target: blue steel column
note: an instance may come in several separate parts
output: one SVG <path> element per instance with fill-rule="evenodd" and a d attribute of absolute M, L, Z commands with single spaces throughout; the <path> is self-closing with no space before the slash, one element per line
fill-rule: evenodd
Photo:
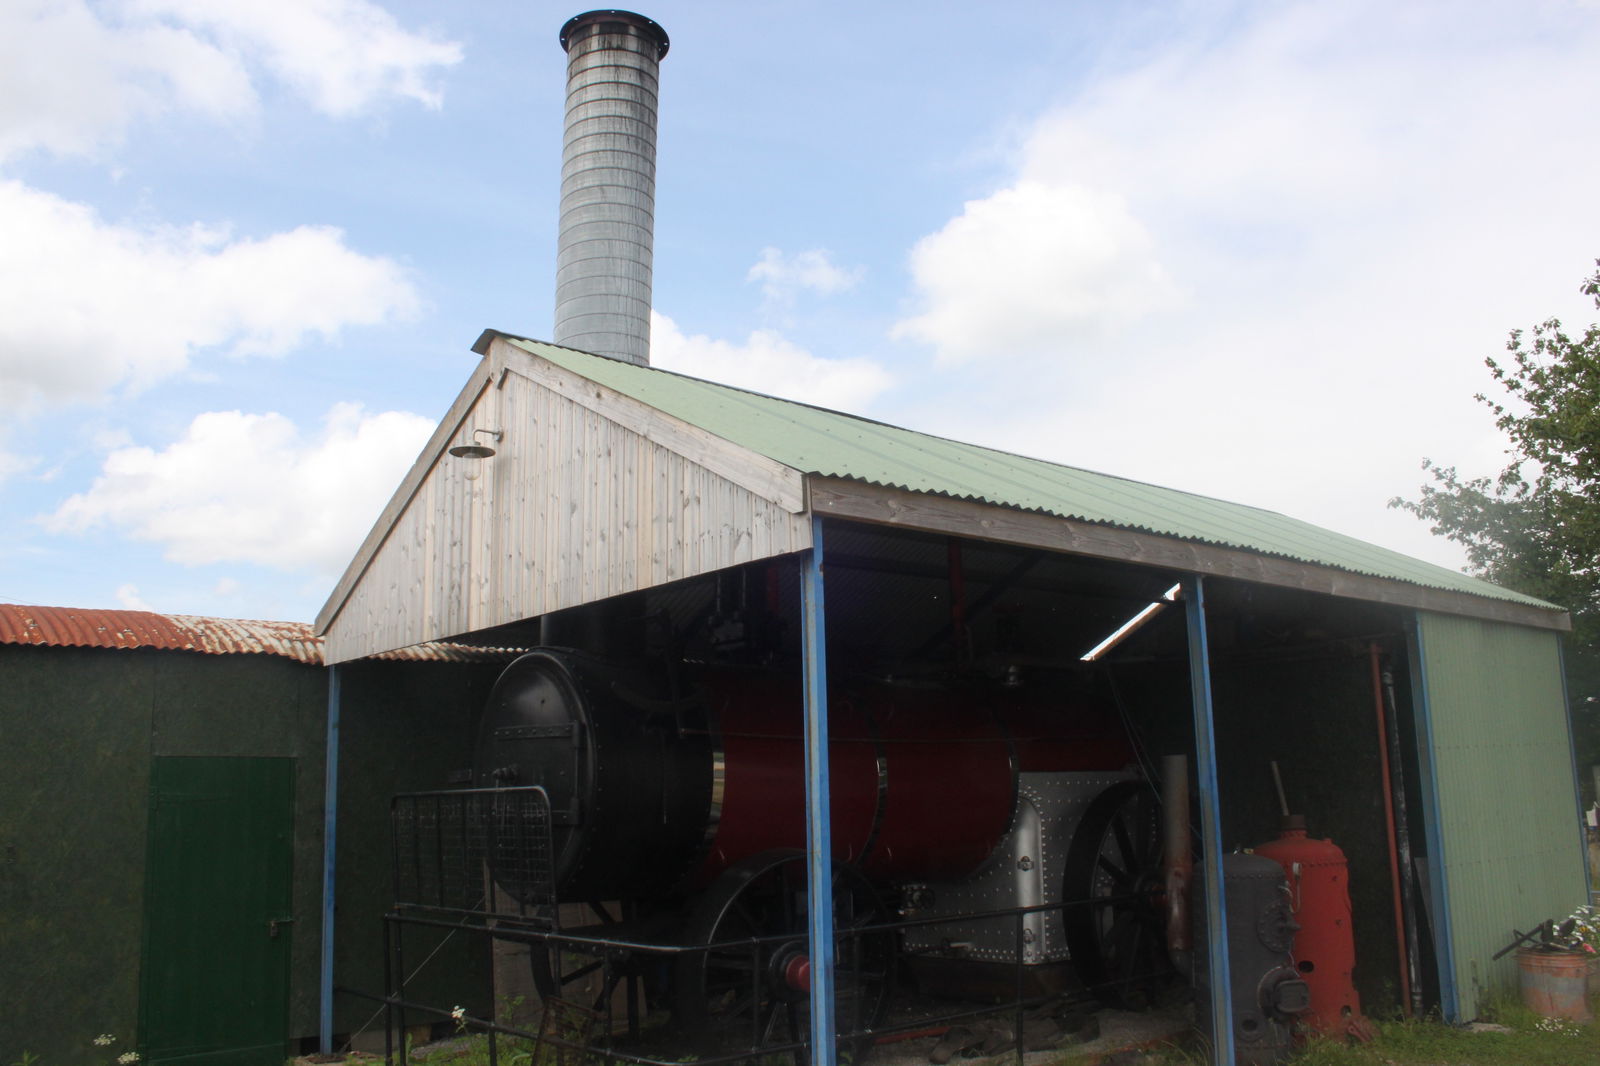
<path fill-rule="evenodd" d="M 331 1054 L 333 1039 L 333 985 L 335 898 L 335 853 L 340 713 L 340 671 L 337 665 L 328 667 L 328 691 L 324 799 L 323 895 L 320 972 L 319 1049 L 322 1054 Z"/>
<path fill-rule="evenodd" d="M 1440 1010 L 1446 1022 L 1461 1022 L 1459 992 L 1457 986 L 1447 869 L 1445 864 L 1439 783 L 1434 757 L 1436 751 L 1431 702 L 1426 675 L 1426 654 L 1419 618 L 1414 612 L 1408 620 L 1407 641 L 1414 717 L 1418 734 L 1417 744 L 1423 824 L 1429 859 L 1428 888 L 1433 919 L 1429 924 L 1435 946 L 1440 994 Z"/>
<path fill-rule="evenodd" d="M 1213 1061 L 1216 1066 L 1233 1066 L 1235 1059 L 1227 927 L 1222 869 L 1223 856 L 1208 641 L 1205 618 L 1203 580 L 1198 574 L 1183 579 L 1196 753 L 1196 775 L 1201 817 L 1203 866 L 1208 940 L 1207 955 L 1209 969 L 1211 1028 L 1214 1036 Z"/>
<path fill-rule="evenodd" d="M 830 778 L 829 772 L 827 682 L 823 566 L 823 525 L 820 516 L 812 515 L 812 549 L 802 571 L 806 790 L 807 806 L 807 869 L 809 906 L 811 1062 L 819 1066 L 835 1066 L 834 969 L 833 910 L 831 871 Z"/>
<path fill-rule="evenodd" d="M 1575 738 L 1574 719 L 1576 713 L 1568 685 L 1565 661 L 1565 642 L 1557 636 L 1556 643 L 1560 673 L 1562 699 L 1573 777 L 1574 799 L 1577 809 L 1577 826 L 1578 848 L 1586 884 L 1585 902 L 1591 901 L 1594 888 L 1594 883 L 1587 858 L 1587 845 L 1586 812 L 1582 802 L 1582 783 Z"/>

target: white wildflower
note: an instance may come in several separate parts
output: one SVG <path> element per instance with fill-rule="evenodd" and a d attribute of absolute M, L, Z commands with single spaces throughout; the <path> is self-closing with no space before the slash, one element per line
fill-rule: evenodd
<path fill-rule="evenodd" d="M 114 1042 L 115 1036 L 109 1033 L 103 1033 L 93 1038 L 93 1044 L 97 1046 L 108 1046 Z"/>
<path fill-rule="evenodd" d="M 137 1052 L 127 1052 L 117 1057 L 117 1063 L 121 1066 L 132 1066 L 139 1061 L 139 1056 Z"/>

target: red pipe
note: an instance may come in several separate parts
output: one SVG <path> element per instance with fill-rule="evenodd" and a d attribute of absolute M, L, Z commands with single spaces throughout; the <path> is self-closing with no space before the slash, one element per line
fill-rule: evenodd
<path fill-rule="evenodd" d="M 961 540 L 952 536 L 948 541 L 948 578 L 951 596 L 951 626 L 957 665 L 964 665 L 967 657 L 966 610 L 966 601 Z"/>
<path fill-rule="evenodd" d="M 1388 747 L 1388 733 L 1382 677 L 1380 646 L 1373 640 L 1369 646 L 1378 735 L 1383 796 L 1388 843 L 1395 927 L 1399 964 L 1402 1006 L 1406 1017 L 1412 1017 L 1411 992 L 1401 884 L 1401 877 L 1393 799 L 1393 792 Z"/>

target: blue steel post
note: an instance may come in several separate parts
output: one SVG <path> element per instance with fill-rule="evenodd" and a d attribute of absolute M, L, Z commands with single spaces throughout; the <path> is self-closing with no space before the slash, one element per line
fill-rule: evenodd
<path fill-rule="evenodd" d="M 834 969 L 833 912 L 831 872 L 830 779 L 829 772 L 827 684 L 823 566 L 823 525 L 820 516 L 812 515 L 812 547 L 802 571 L 806 787 L 807 809 L 807 862 L 810 956 L 810 1018 L 811 1062 L 819 1066 L 835 1066 Z"/>
<path fill-rule="evenodd" d="M 1441 815 L 1440 787 L 1434 757 L 1436 751 L 1431 700 L 1426 677 L 1426 652 L 1419 618 L 1414 612 L 1408 620 L 1407 639 L 1413 709 L 1418 735 L 1417 747 L 1424 833 L 1429 861 L 1429 888 L 1432 920 L 1429 924 L 1434 939 L 1440 994 L 1440 1009 L 1445 1021 L 1455 1023 L 1461 1021 L 1459 991 L 1457 987 L 1450 902 Z"/>
<path fill-rule="evenodd" d="M 1188 635 L 1188 651 L 1197 766 L 1196 777 L 1201 817 L 1203 868 L 1206 908 L 1208 976 L 1210 988 L 1211 1029 L 1214 1036 L 1213 1063 L 1217 1066 L 1233 1066 L 1235 1059 L 1227 927 L 1222 869 L 1223 855 L 1208 640 L 1205 620 L 1203 579 L 1197 574 L 1182 580 Z"/>
<path fill-rule="evenodd" d="M 333 1039 L 333 980 L 335 901 L 335 858 L 340 710 L 340 672 L 337 664 L 328 668 L 328 691 L 324 799 L 323 896 L 320 971 L 319 1049 L 322 1054 L 331 1054 Z"/>
<path fill-rule="evenodd" d="M 1569 689 L 1565 664 L 1565 644 L 1561 638 L 1556 637 L 1563 706 L 1573 777 L 1574 798 L 1578 815 L 1577 824 L 1578 850 L 1585 879 L 1585 904 L 1592 899 L 1594 884 L 1588 860 L 1587 843 L 1588 839 L 1586 813 L 1582 800 L 1581 772 L 1578 760 L 1574 726 L 1574 719 L 1577 712 Z"/>

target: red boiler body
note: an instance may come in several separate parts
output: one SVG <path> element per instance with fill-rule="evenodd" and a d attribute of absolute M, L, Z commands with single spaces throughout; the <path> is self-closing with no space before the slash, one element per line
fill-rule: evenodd
<path fill-rule="evenodd" d="M 806 847 L 806 783 L 800 679 L 768 671 L 706 667 L 672 683 L 649 667 L 634 668 L 571 649 L 545 648 L 521 656 L 500 674 L 480 722 L 473 780 L 481 788 L 534 784 L 545 789 L 551 808 L 553 858 L 558 889 L 565 899 L 647 899 L 703 887 L 730 866 L 763 851 Z M 1049 685 L 1018 689 L 867 684 L 829 692 L 830 805 L 834 856 L 880 881 L 961 879 L 981 867 L 1011 827 L 1018 803 L 1020 773 L 1039 771 L 1116 771 L 1135 756 L 1116 712 Z"/>
<path fill-rule="evenodd" d="M 1371 1039 L 1371 1027 L 1361 1014 L 1359 998 L 1352 982 L 1355 957 L 1346 855 L 1330 840 L 1309 839 L 1303 817 L 1289 816 L 1278 838 L 1254 849 L 1255 853 L 1275 860 L 1287 874 L 1293 917 L 1300 927 L 1294 937 L 1293 957 L 1300 976 L 1309 987 L 1310 1010 L 1303 1018 L 1314 1030 L 1327 1035 L 1343 1035 L 1362 1040 Z"/>
<path fill-rule="evenodd" d="M 960 879 L 980 867 L 1010 828 L 1017 800 L 1017 774 L 1022 771 L 1119 769 L 1135 758 L 1116 719 L 1082 708 L 1041 706 L 1036 697 L 988 698 L 985 709 L 956 691 L 869 688 L 851 698 L 835 692 L 828 707 L 832 849 L 837 860 L 857 862 L 874 880 Z M 805 778 L 801 708 L 796 687 L 759 678 L 724 675 L 708 679 L 712 728 L 723 752 L 724 791 L 713 843 L 701 874 L 710 877 L 741 858 L 772 847 L 805 847 Z"/>

